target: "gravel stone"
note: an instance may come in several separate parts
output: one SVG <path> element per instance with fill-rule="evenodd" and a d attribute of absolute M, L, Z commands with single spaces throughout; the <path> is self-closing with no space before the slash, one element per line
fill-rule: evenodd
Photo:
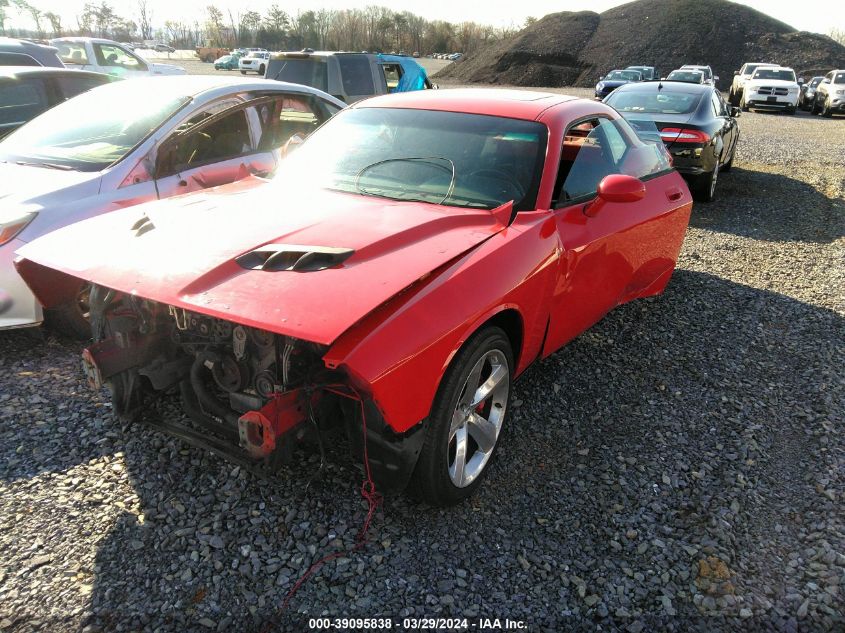
<path fill-rule="evenodd" d="M 140 424 L 114 421 L 107 392 L 90 390 L 79 367 L 80 344 L 41 330 L 0 332 L 0 626 L 15 631 L 302 631 L 304 617 L 507 617 L 524 620 L 532 631 L 845 631 L 842 603 L 845 578 L 845 291 L 845 124 L 839 119 L 742 113 L 739 150 L 732 170 L 720 175 L 716 202 L 695 205 L 676 273 L 663 296 L 622 305 L 556 355 L 535 364 L 515 386 L 513 416 L 502 432 L 501 450 L 477 496 L 455 508 L 433 509 L 401 496 L 388 496 L 362 549 L 353 550 L 367 508 L 359 495 L 361 471 L 342 440 L 331 442 L 321 479 L 312 483 L 320 457 L 306 448 L 276 479 L 264 479 Z M 294 583 L 323 555 L 346 553 L 318 567 L 284 611 L 280 608 Z M 182 415 L 177 399 L 164 397 L 153 413 L 177 419 Z M 560 90 L 584 97 L 582 88 Z"/>

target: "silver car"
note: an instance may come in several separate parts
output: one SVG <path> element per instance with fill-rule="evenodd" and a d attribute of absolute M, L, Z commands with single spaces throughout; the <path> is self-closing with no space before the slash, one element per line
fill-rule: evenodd
<path fill-rule="evenodd" d="M 42 309 L 14 268 L 15 251 L 27 242 L 63 226 L 116 209 L 237 181 L 252 175 L 265 176 L 273 173 L 281 157 L 280 149 L 293 138 L 296 143 L 345 106 L 343 102 L 316 89 L 296 84 L 207 76 L 174 76 L 135 79 L 101 86 L 61 104 L 39 116 L 0 141 L 0 285 L 11 297 L 14 305 L 0 317 L 0 329 L 36 325 L 43 320 Z M 55 316 L 65 331 L 81 335 L 88 331 L 86 290 L 81 284 Z"/>

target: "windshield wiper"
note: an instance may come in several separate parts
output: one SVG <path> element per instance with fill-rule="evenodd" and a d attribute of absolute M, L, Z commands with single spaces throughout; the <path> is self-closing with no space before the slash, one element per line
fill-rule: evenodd
<path fill-rule="evenodd" d="M 365 166 L 358 171 L 355 177 L 354 184 L 356 191 L 367 195 L 368 191 L 360 186 L 360 180 L 362 176 L 366 171 L 378 166 L 394 162 L 416 162 L 429 161 L 429 164 L 441 169 L 451 174 L 449 185 L 444 196 L 439 201 L 433 204 L 442 205 L 454 192 L 456 181 L 456 170 L 454 162 L 450 159 L 443 157 L 432 156 L 428 157 L 407 157 L 393 158 L 380 160 Z M 442 161 L 448 163 L 450 167 L 449 168 L 430 161 Z M 421 202 L 430 202 L 426 200 L 415 200 Z"/>
<path fill-rule="evenodd" d="M 33 166 L 66 171 L 70 171 L 74 170 L 71 166 L 63 165 L 54 163 L 44 162 L 38 162 L 22 161 L 18 160 L 20 161 L 15 161 L 16 164 L 23 166 Z"/>

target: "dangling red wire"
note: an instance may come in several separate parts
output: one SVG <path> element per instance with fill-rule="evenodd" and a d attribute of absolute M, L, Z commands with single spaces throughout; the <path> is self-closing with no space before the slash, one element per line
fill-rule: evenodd
<path fill-rule="evenodd" d="M 289 591 L 280 610 L 285 612 L 291 600 L 300 588 L 314 572 L 326 563 L 356 551 L 363 547 L 366 543 L 366 537 L 376 510 L 383 502 L 383 495 L 377 491 L 372 475 L 368 456 L 367 429 L 364 400 L 354 387 L 338 384 L 322 386 L 324 390 L 340 396 L 358 401 L 360 408 L 363 432 L 363 460 L 365 471 L 365 479 L 362 483 L 361 494 L 368 504 L 368 510 L 367 515 L 356 537 L 356 543 L 352 549 L 345 551 L 332 553 L 313 563 L 297 581 Z M 343 389 L 349 389 L 352 393 L 348 393 Z M 269 629 L 265 628 L 265 632 Z"/>

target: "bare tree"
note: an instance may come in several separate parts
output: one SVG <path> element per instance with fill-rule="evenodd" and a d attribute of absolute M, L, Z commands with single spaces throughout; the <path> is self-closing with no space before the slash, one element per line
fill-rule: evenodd
<path fill-rule="evenodd" d="M 53 12 L 47 12 L 43 15 L 49 22 L 51 26 L 53 37 L 62 37 L 62 31 L 61 16 Z"/>
<path fill-rule="evenodd" d="M 845 45 L 845 30 L 835 28 L 831 28 L 827 35 L 840 44 Z"/>
<path fill-rule="evenodd" d="M 140 30 L 142 40 L 147 40 L 152 39 L 153 34 L 152 23 L 153 13 L 148 7 L 147 0 L 138 0 L 138 23 Z"/>

